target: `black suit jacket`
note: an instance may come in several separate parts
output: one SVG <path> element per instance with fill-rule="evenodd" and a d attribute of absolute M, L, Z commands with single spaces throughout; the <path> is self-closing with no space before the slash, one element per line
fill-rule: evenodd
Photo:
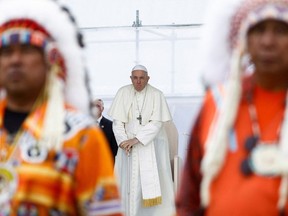
<path fill-rule="evenodd" d="M 114 159 L 116 155 L 118 150 L 118 146 L 112 129 L 112 121 L 108 119 L 103 116 L 99 124 L 100 127 L 104 133 L 107 139 L 110 146 L 111 151 L 113 155 L 113 160 Z"/>

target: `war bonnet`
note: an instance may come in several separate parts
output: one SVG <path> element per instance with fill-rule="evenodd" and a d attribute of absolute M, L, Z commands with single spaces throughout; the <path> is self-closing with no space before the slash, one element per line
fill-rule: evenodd
<path fill-rule="evenodd" d="M 204 84 L 209 87 L 223 82 L 228 79 L 231 72 L 231 58 L 233 50 L 238 46 L 246 46 L 246 35 L 249 28 L 258 23 L 266 19 L 273 18 L 288 23 L 287 0 L 224 0 L 212 1 L 212 0 L 207 4 L 208 6 L 204 20 L 204 25 L 202 31 L 202 36 L 200 50 L 201 51 L 199 65 Z"/>
<path fill-rule="evenodd" d="M 21 43 L 30 43 L 41 46 L 46 50 L 49 60 L 47 61 L 58 61 L 62 67 L 63 73 L 57 75 L 62 77 L 65 81 L 65 92 L 64 96 L 67 102 L 87 113 L 89 105 L 88 101 L 89 99 L 85 79 L 85 68 L 81 41 L 79 41 L 79 34 L 76 25 L 71 20 L 68 13 L 64 11 L 63 7 L 55 1 L 51 0 L 0 0 L 0 33 L 1 39 L 0 46 L 6 45 L 17 40 Z M 55 53 L 55 50 L 60 51 Z"/>
<path fill-rule="evenodd" d="M 47 107 L 43 126 L 43 130 L 41 139 L 46 141 L 48 148 L 54 147 L 58 150 L 61 146 L 63 133 L 65 129 L 64 118 L 65 118 L 64 105 L 64 101 L 70 104 L 85 113 L 89 113 L 89 93 L 87 85 L 87 75 L 85 72 L 85 68 L 82 48 L 84 47 L 82 38 L 76 27 L 74 19 L 67 9 L 59 4 L 57 1 L 49 0 L 0 0 L 0 48 L 14 44 L 30 44 L 41 48 L 44 52 L 44 54 L 50 67 L 43 97 L 47 102 Z"/>

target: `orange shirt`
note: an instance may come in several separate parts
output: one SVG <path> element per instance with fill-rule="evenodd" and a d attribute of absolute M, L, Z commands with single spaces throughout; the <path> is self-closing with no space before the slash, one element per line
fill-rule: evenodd
<path fill-rule="evenodd" d="M 246 139 L 252 135 L 252 122 L 248 110 L 248 102 L 243 98 L 240 103 L 236 120 L 233 128 L 228 139 L 228 150 L 223 167 L 212 183 L 210 190 L 211 201 L 204 215 L 215 216 L 273 216 L 279 215 L 277 204 L 279 196 L 279 190 L 280 176 L 261 176 L 253 174 L 249 176 L 245 176 L 241 171 L 240 167 L 243 160 L 247 158 L 249 154 L 244 146 Z M 204 146 L 210 126 L 222 96 L 221 95 L 222 90 L 218 88 L 216 94 L 209 92 L 205 99 L 197 124 L 194 128 L 183 173 L 182 180 L 176 203 L 178 216 L 193 215 L 200 209 L 199 192 L 199 187 L 200 181 L 194 178 L 200 175 L 200 166 L 196 163 L 195 152 L 198 144 L 202 148 L 197 152 L 204 152 Z M 253 91 L 253 102 L 256 108 L 261 134 L 260 139 L 264 142 L 278 141 L 279 131 L 283 119 L 285 104 L 286 91 L 270 92 L 256 86 Z M 286 214 L 288 211 L 288 207 L 286 204 Z"/>
<path fill-rule="evenodd" d="M 15 150 L 16 154 L 11 160 L 13 162 L 18 178 L 18 183 L 16 192 L 11 201 L 4 206 L 11 212 L 7 215 L 34 215 L 32 212 L 37 213 L 36 215 L 94 215 L 122 215 L 119 194 L 113 174 L 113 167 L 111 155 L 105 138 L 100 129 L 94 127 L 84 115 L 67 106 L 65 120 L 67 128 L 64 137 L 64 142 L 61 151 L 49 150 L 48 155 L 44 161 L 39 163 L 35 163 L 23 159 L 21 146 L 36 140 L 41 130 L 43 115 L 45 111 L 45 106 L 41 106 L 32 113 L 28 117 L 23 124 L 23 131 L 18 140 L 17 144 L 9 145 L 5 142 L 6 131 L 2 129 L 0 150 L 7 147 L 9 154 Z M 0 109 L 3 116 L 5 102 L 0 102 Z"/>

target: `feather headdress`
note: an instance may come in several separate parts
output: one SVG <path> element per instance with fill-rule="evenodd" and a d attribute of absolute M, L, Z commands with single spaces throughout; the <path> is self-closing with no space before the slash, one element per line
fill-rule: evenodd
<path fill-rule="evenodd" d="M 71 20 L 68 13 L 65 12 L 65 8 L 56 1 L 50 0 L 0 0 L 0 26 L 10 21 L 23 19 L 32 20 L 44 29 L 53 39 L 57 48 L 62 55 L 64 59 L 67 72 L 65 80 L 65 99 L 71 104 L 86 113 L 88 112 L 88 102 L 89 98 L 85 81 L 85 65 L 82 48 L 79 44 L 79 34 L 76 25 Z"/>
<path fill-rule="evenodd" d="M 87 75 L 85 69 L 83 53 L 83 43 L 82 38 L 75 24 L 75 20 L 69 12 L 67 8 L 52 0 L 0 0 L 0 47 L 7 46 L 11 43 L 26 43 L 35 45 L 43 49 L 46 58 L 50 67 L 49 75 L 46 86 L 47 106 L 44 122 L 43 135 L 42 140 L 51 139 L 47 143 L 56 142 L 56 148 L 60 147 L 61 139 L 64 128 L 64 101 L 79 109 L 84 113 L 88 113 L 89 109 L 89 92 L 87 86 Z"/>

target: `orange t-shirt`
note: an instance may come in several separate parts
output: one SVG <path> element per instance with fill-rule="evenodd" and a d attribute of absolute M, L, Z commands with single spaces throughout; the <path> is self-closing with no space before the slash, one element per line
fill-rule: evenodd
<path fill-rule="evenodd" d="M 263 176 L 252 174 L 247 176 L 242 173 L 241 168 L 241 163 L 249 156 L 249 152 L 245 148 L 245 140 L 253 135 L 252 128 L 252 122 L 248 108 L 248 101 L 243 97 L 240 102 L 236 119 L 228 138 L 228 150 L 224 160 L 224 164 L 216 177 L 212 182 L 210 188 L 210 201 L 209 205 L 204 212 L 200 205 L 200 186 L 202 178 L 200 168 L 200 163 L 203 157 L 204 147 L 213 119 L 221 103 L 225 89 L 222 87 L 218 87 L 207 93 L 200 113 L 192 131 L 191 138 L 183 171 L 180 187 L 176 198 L 177 216 L 202 215 L 203 211 L 205 216 L 278 216 L 279 212 L 277 205 L 279 194 L 279 187 L 281 178 L 278 176 Z M 279 136 L 279 128 L 282 124 L 285 107 L 286 91 L 270 92 L 256 86 L 253 90 L 253 103 L 256 109 L 261 135 L 260 140 L 269 143 L 278 142 Z M 286 205 L 286 213 L 288 213 L 288 205 Z"/>
<path fill-rule="evenodd" d="M 230 138 L 229 146 L 224 165 L 216 178 L 211 185 L 211 200 L 208 208 L 206 212 L 207 215 L 216 216 L 234 215 L 245 216 L 279 215 L 277 207 L 277 203 L 279 195 L 279 190 L 280 176 L 273 177 L 261 176 L 253 174 L 249 176 L 244 176 L 240 169 L 241 163 L 249 154 L 244 146 L 246 140 L 249 136 L 253 135 L 252 130 L 252 121 L 248 109 L 248 103 L 243 99 L 239 106 L 238 113 L 232 133 L 234 138 Z M 258 122 L 260 129 L 260 140 L 271 144 L 277 142 L 279 137 L 279 128 L 282 124 L 285 104 L 286 91 L 274 92 L 267 91 L 261 88 L 256 86 L 253 93 L 253 100 L 257 113 Z M 207 110 L 208 114 L 203 115 L 210 115 L 212 114 Z M 202 136 L 208 136 L 206 134 Z"/>

